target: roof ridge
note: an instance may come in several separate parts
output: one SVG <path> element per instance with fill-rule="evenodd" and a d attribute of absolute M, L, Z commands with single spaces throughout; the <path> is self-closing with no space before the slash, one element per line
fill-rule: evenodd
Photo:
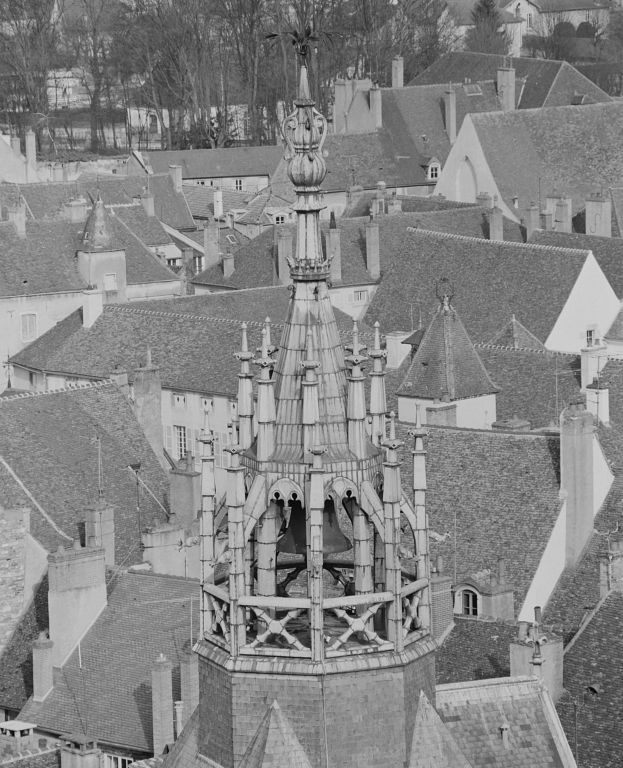
<path fill-rule="evenodd" d="M 118 304 L 109 305 L 110 310 L 139 314 L 144 314 L 163 317 L 171 317 L 207 321 L 211 323 L 236 324 L 238 327 L 242 322 L 234 318 L 218 317 L 214 317 L 207 315 L 196 315 L 191 313 L 171 312 L 132 307 Z M 264 323 L 257 321 L 246 321 L 247 325 L 260 328 L 264 328 Z M 284 324 L 276 322 L 272 324 L 275 327 L 280 327 Z"/>
<path fill-rule="evenodd" d="M 559 357 L 567 357 L 578 358 L 577 354 L 553 350 L 532 348 L 528 347 L 516 347 L 505 345 L 501 345 L 484 342 L 475 342 L 473 346 L 483 349 L 489 349 L 516 352 L 527 352 L 546 356 Z M 622 359 L 620 358 L 612 358 L 615 359 Z"/>
<path fill-rule="evenodd" d="M 584 249 L 568 248 L 561 246 L 541 245 L 537 243 L 527 243 L 502 240 L 498 241 L 494 241 L 484 238 L 480 238 L 472 236 L 466 236 L 454 233 L 448 233 L 408 226 L 405 231 L 421 233 L 428 235 L 433 235 L 438 237 L 449 238 L 466 242 L 493 243 L 497 246 L 503 246 L 518 247 L 526 249 L 538 248 L 543 250 L 552 251 L 561 251 L 572 252 L 578 254 L 582 254 L 586 256 L 590 253 L 592 253 L 591 249 Z"/>
<path fill-rule="evenodd" d="M 84 381 L 77 382 L 69 386 L 43 391 L 36 391 L 19 393 L 5 397 L 0 397 L 0 406 L 5 403 L 16 400 L 32 398 L 78 390 L 103 388 L 109 386 L 114 386 L 114 382 L 108 378 L 88 382 Z"/>

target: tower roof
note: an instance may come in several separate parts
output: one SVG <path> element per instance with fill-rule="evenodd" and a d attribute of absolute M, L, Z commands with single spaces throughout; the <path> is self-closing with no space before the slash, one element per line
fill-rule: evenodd
<path fill-rule="evenodd" d="M 439 294 L 440 304 L 423 338 L 405 378 L 398 391 L 400 395 L 430 399 L 444 399 L 455 400 L 495 393 L 499 390 L 491 380 L 457 313 L 450 303 L 451 299 L 449 283 L 441 280 Z"/>
<path fill-rule="evenodd" d="M 282 768 L 287 765 L 293 768 L 312 768 L 309 759 L 298 740 L 290 723 L 276 701 L 273 702 L 267 710 L 241 761 L 239 768 Z"/>
<path fill-rule="evenodd" d="M 436 711 L 430 703 L 425 693 L 421 690 L 413 733 L 409 763 L 409 768 L 471 768 L 471 764 L 466 758 Z"/>
<path fill-rule="evenodd" d="M 82 250 L 87 251 L 110 250 L 114 248 L 113 247 L 112 227 L 109 219 L 110 215 L 106 210 L 101 196 L 98 192 L 98 197 L 94 204 L 86 223 L 82 240 Z"/>

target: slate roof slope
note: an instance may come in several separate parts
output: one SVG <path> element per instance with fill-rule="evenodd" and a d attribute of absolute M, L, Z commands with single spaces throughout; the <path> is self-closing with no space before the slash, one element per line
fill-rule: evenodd
<path fill-rule="evenodd" d="M 259 146 L 220 148 L 214 149 L 162 150 L 143 152 L 143 157 L 154 173 L 168 173 L 169 165 L 181 165 L 183 178 L 214 178 L 260 176 L 272 176 L 283 155 L 284 150 L 282 145 L 265 145 Z"/>
<path fill-rule="evenodd" d="M 86 224 L 55 220 L 27 221 L 25 237 L 19 237 L 11 223 L 0 223 L 0 295 L 12 296 L 84 290 L 86 283 L 79 275 L 74 254 L 82 247 L 82 239 Z M 128 285 L 138 285 L 153 282 L 166 282 L 175 281 L 179 278 L 159 260 L 124 223 L 123 219 L 110 215 L 106 218 L 110 224 L 113 247 L 126 250 L 126 276 Z"/>
<path fill-rule="evenodd" d="M 381 264 L 382 278 L 364 319 L 371 325 L 378 319 L 384 331 L 408 329 L 411 325 L 410 306 L 420 307 L 425 324 L 436 308 L 435 285 L 443 276 L 454 284 L 456 301 L 461 301 L 461 318 L 473 342 L 488 342 L 505 325 L 513 314 L 532 333 L 541 341 L 545 342 L 563 308 L 589 253 L 585 251 L 544 247 L 535 245 L 492 241 L 421 230 L 391 227 L 383 224 L 384 218 L 379 220 L 380 240 L 383 245 Z"/>
<path fill-rule="evenodd" d="M 219 247 L 221 252 L 230 253 L 234 253 L 242 246 L 248 243 L 251 238 L 235 229 L 225 226 L 221 226 L 219 232 Z M 204 245 L 204 231 L 201 229 L 194 232 L 188 232 L 184 233 L 186 237 L 202 246 Z"/>
<path fill-rule="evenodd" d="M 22 716 L 37 723 L 40 728 L 56 733 L 84 732 L 88 726 L 88 733 L 99 742 L 123 746 L 138 751 L 152 752 L 151 668 L 161 652 L 177 667 L 182 659 L 190 632 L 192 599 L 192 626 L 198 627 L 199 588 L 197 582 L 177 578 L 123 572 L 118 578 L 108 599 L 108 605 L 80 643 L 81 670 L 77 648 L 55 678 L 54 688 L 42 704 L 30 700 L 21 712 Z M 174 674 L 174 700 L 180 699 L 179 676 Z"/>
<path fill-rule="evenodd" d="M 104 477 L 105 499 L 115 507 L 115 530 L 116 562 L 141 562 L 136 520 L 136 483 L 127 465 L 141 460 L 141 477 L 158 498 L 163 500 L 168 488 L 167 478 L 145 437 L 125 396 L 112 384 L 104 383 L 83 388 L 3 399 L 0 403 L 0 454 L 20 481 L 44 511 L 45 517 L 29 498 L 31 533 L 46 550 L 54 552 L 59 543 L 67 544 L 67 538 L 82 538 L 86 506 L 97 502 L 98 472 L 97 436 L 99 436 Z M 144 526 L 164 521 L 164 514 L 149 495 L 143 495 L 141 513 Z M 4 474 L 0 479 L 7 493 L 14 493 L 15 479 Z"/>
<path fill-rule="evenodd" d="M 399 395 L 433 400 L 447 398 L 451 401 L 496 393 L 498 389 L 491 380 L 479 356 L 467 334 L 458 314 L 449 302 L 449 297 L 445 296 L 421 341 L 408 372 L 398 392 Z"/>
<path fill-rule="evenodd" d="M 470 82 L 497 81 L 497 68 L 510 65 L 514 67 L 517 79 L 524 82 L 516 84 L 516 90 L 519 110 L 558 105 L 574 86 L 574 90 L 588 95 L 595 101 L 605 102 L 613 100 L 605 92 L 568 64 L 564 62 L 544 59 L 524 57 L 511 58 L 496 54 L 461 51 L 453 51 L 439 58 L 427 69 L 412 80 L 409 85 L 464 83 L 467 77 Z M 564 75 L 558 82 L 558 75 L 564 71 Z M 571 104 L 570 100 L 563 103 Z"/>
<path fill-rule="evenodd" d="M 192 215 L 195 218 L 214 218 L 214 188 L 209 186 L 203 186 L 189 183 L 185 183 L 182 190 Z M 248 192 L 240 192 L 229 190 L 222 190 L 223 204 L 223 210 L 226 212 L 233 209 L 238 209 L 245 208 L 250 196 Z"/>
<path fill-rule="evenodd" d="M 508 568 L 508 583 L 513 586 L 516 614 L 521 607 L 559 513 L 559 438 L 527 433 L 519 434 L 451 428 L 429 427 L 427 443 L 427 508 L 431 537 L 431 556 L 442 555 L 448 572 L 453 572 L 456 561 L 457 581 L 495 567 L 498 556 L 505 555 Z M 401 474 L 404 488 L 411 488 L 412 466 L 409 453 L 413 442 L 407 435 L 408 425 L 400 425 L 401 439 L 406 440 Z M 454 532 L 456 519 L 456 549 Z"/>
<path fill-rule="evenodd" d="M 281 709 L 276 699 L 268 708 L 243 757 L 239 764 L 240 768 L 283 768 L 286 764 L 292 768 L 311 768 L 311 762 L 303 749 L 287 716 Z"/>
<path fill-rule="evenodd" d="M 180 736 L 174 743 L 169 752 L 161 758 L 158 758 L 158 768 L 160 765 L 164 768 L 190 768 L 201 763 L 201 758 L 198 757 L 199 753 L 199 732 L 200 708 L 196 707 L 194 711 L 184 727 Z M 135 768 L 141 768 L 138 764 L 134 763 Z"/>
<path fill-rule="evenodd" d="M 608 102 L 581 106 L 567 106 L 470 115 L 488 164 L 502 197 L 508 206 L 512 206 L 514 197 L 518 197 L 518 207 L 523 210 L 541 195 L 553 192 L 571 197 L 573 213 L 584 208 L 586 198 L 598 188 L 619 184 L 623 171 L 623 102 Z"/>
<path fill-rule="evenodd" d="M 154 195 L 155 215 L 159 220 L 177 229 L 194 228 L 194 223 L 186 202 L 182 194 L 176 192 L 173 181 L 168 172 L 160 175 L 151 175 L 148 180 L 142 175 L 81 176 L 77 180 L 68 182 L 37 183 L 20 185 L 0 184 L 0 201 L 3 206 L 14 204 L 19 193 L 27 202 L 27 217 L 39 220 L 47 218 L 59 218 L 64 203 L 77 196 L 84 196 L 88 202 L 94 201 L 99 194 L 106 206 L 131 205 L 148 190 Z"/>
<path fill-rule="evenodd" d="M 257 224 L 267 226 L 273 224 L 273 219 L 269 211 L 271 209 L 289 209 L 294 197 L 290 196 L 285 197 L 279 194 L 274 193 L 269 187 L 249 199 L 245 212 L 235 220 L 241 224 Z"/>
<path fill-rule="evenodd" d="M 544 344 L 540 341 L 532 334 L 518 321 L 514 315 L 513 314 L 507 324 L 490 340 L 489 344 L 505 347 L 510 347 L 514 349 L 522 349 L 545 350 Z"/>
<path fill-rule="evenodd" d="M 119 206 L 114 207 L 114 213 L 143 244 L 147 246 L 153 247 L 165 245 L 172 242 L 171 238 L 162 225 L 159 219 L 155 216 L 148 216 L 141 203 L 137 205 Z"/>
<path fill-rule="evenodd" d="M 537 768 L 570 768 L 575 765 L 570 748 L 564 741 L 564 736 L 551 700 L 538 679 L 528 678 L 503 678 L 480 682 L 473 682 L 436 686 L 436 709 L 449 732 L 472 765 L 486 765 L 492 768 L 523 768 L 528 765 Z M 507 735 L 508 745 L 504 745 L 500 730 L 503 725 L 508 725 Z"/>
<path fill-rule="evenodd" d="M 430 703 L 425 693 L 421 691 L 419 697 L 411 744 L 408 768 L 418 768 L 422 766 L 435 766 L 435 768 L 473 768 L 466 758 L 436 711 Z"/>
<path fill-rule="evenodd" d="M 570 743 L 573 744 L 577 732 L 577 749 L 581 765 L 587 768 L 613 768 L 620 764 L 623 753 L 623 732 L 620 726 L 620 719 L 623 708 L 623 635 L 620 630 L 623 625 L 623 595 L 619 590 L 609 594 L 584 625 L 574 640 L 566 649 L 564 657 L 563 678 L 566 691 L 556 707 Z M 586 690 L 590 686 L 599 686 L 599 693 L 593 693 Z M 576 720 L 573 699 L 578 702 Z"/>
<path fill-rule="evenodd" d="M 611 285 L 617 297 L 623 298 L 623 239 L 610 237 L 598 237 L 593 235 L 537 230 L 532 235 L 531 242 L 558 247 L 577 248 L 591 250 L 601 268 Z"/>
<path fill-rule="evenodd" d="M 515 622 L 496 621 L 471 618 L 455 615 L 453 628 L 437 651 L 435 659 L 436 679 L 438 684 L 443 684 L 510 676 L 510 644 L 517 634 L 517 627 Z"/>

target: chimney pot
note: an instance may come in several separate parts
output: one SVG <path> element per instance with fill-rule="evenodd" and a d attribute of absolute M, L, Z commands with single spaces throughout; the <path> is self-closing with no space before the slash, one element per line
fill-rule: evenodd
<path fill-rule="evenodd" d="M 175 190 L 178 194 L 182 192 L 182 185 L 183 181 L 182 176 L 182 165 L 169 165 L 169 172 L 173 180 Z"/>
<path fill-rule="evenodd" d="M 277 278 L 280 284 L 287 285 L 290 281 L 290 271 L 289 262 L 292 258 L 293 246 L 293 241 L 292 232 L 286 228 L 280 227 L 277 231 L 277 265 L 276 263 Z"/>
<path fill-rule="evenodd" d="M 404 88 L 404 60 L 402 56 L 395 56 L 392 61 L 392 88 Z"/>
<path fill-rule="evenodd" d="M 330 276 L 332 283 L 341 282 L 342 278 L 341 257 L 341 237 L 340 230 L 336 227 L 330 227 L 327 233 L 327 240 L 328 256 L 330 260 Z"/>
<path fill-rule="evenodd" d="M 226 279 L 231 276 L 235 270 L 235 261 L 234 256 L 231 252 L 226 252 L 221 254 L 222 263 L 223 271 L 223 275 Z"/>
<path fill-rule="evenodd" d="M 370 275 L 374 279 L 379 279 L 381 274 L 380 265 L 379 238 L 379 227 L 377 221 L 371 220 L 366 225 L 366 267 Z"/>
<path fill-rule="evenodd" d="M 168 744 L 172 743 L 174 739 L 173 726 L 172 664 L 167 660 L 162 652 L 158 657 L 152 669 L 152 711 L 153 745 L 154 756 L 160 756 Z"/>
<path fill-rule="evenodd" d="M 612 237 L 612 205 L 610 197 L 604 197 L 602 194 L 598 193 L 588 197 L 585 203 L 585 230 L 586 234 L 605 237 Z"/>
<path fill-rule="evenodd" d="M 373 84 L 369 91 L 370 105 L 370 109 L 373 121 L 374 128 L 379 129 L 383 127 L 382 106 L 382 97 L 381 90 L 377 84 Z"/>
<path fill-rule="evenodd" d="M 497 72 L 497 90 L 502 106 L 504 112 L 515 110 L 515 70 L 511 67 L 500 67 Z"/>
<path fill-rule="evenodd" d="M 495 206 L 491 209 L 489 216 L 489 239 L 492 241 L 504 241 L 504 236 L 503 228 L 504 223 L 502 211 L 499 207 Z"/>
<path fill-rule="evenodd" d="M 451 145 L 455 143 L 457 134 L 456 96 L 454 89 L 450 89 L 445 92 L 444 97 L 445 127 Z"/>
<path fill-rule="evenodd" d="M 222 189 L 216 187 L 213 192 L 213 199 L 214 219 L 219 220 L 223 217 L 224 213 L 223 200 L 223 196 Z"/>

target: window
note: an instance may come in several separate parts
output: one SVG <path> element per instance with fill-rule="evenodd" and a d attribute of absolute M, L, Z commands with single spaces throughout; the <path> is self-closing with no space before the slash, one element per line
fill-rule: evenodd
<path fill-rule="evenodd" d="M 439 177 L 440 166 L 437 164 L 431 164 L 428 169 L 428 180 L 437 180 Z"/>
<path fill-rule="evenodd" d="M 194 273 L 197 274 L 203 271 L 203 255 L 199 254 L 193 254 L 193 265 Z"/>
<path fill-rule="evenodd" d="M 185 426 L 174 425 L 174 448 L 177 460 L 183 458 L 187 452 L 187 431 Z"/>
<path fill-rule="evenodd" d="M 226 468 L 229 466 L 229 454 L 223 450 L 231 444 L 231 435 L 229 431 L 225 432 L 214 432 L 214 442 L 213 447 L 215 459 L 215 467 Z"/>
<path fill-rule="evenodd" d="M 586 347 L 590 347 L 595 345 L 597 341 L 596 336 L 596 332 L 595 328 L 589 328 L 586 332 Z"/>
<path fill-rule="evenodd" d="M 478 616 L 478 597 L 477 593 L 471 590 L 465 589 L 462 593 L 462 614 L 469 616 Z"/>
<path fill-rule="evenodd" d="M 237 241 L 234 235 L 230 234 L 226 234 L 226 239 L 230 244 L 235 245 L 237 244 Z"/>
<path fill-rule="evenodd" d="M 179 258 L 166 258 L 167 266 L 171 268 L 175 267 L 179 267 L 181 264 L 181 259 Z"/>
<path fill-rule="evenodd" d="M 22 341 L 31 341 L 35 339 L 37 334 L 37 317 L 36 313 L 26 313 L 21 315 L 21 337 Z"/>
<path fill-rule="evenodd" d="M 133 761 L 134 763 L 134 758 L 120 755 L 110 754 L 105 753 L 104 756 L 105 763 L 104 768 L 127 768 Z"/>
<path fill-rule="evenodd" d="M 181 393 L 172 393 L 172 401 L 174 407 L 182 407 L 182 408 L 186 406 L 186 395 Z"/>
<path fill-rule="evenodd" d="M 198 183 L 202 186 L 205 186 L 205 181 L 203 180 Z"/>
<path fill-rule="evenodd" d="M 354 303 L 361 303 L 367 301 L 368 297 L 368 290 L 356 290 L 353 295 L 353 299 Z"/>
<path fill-rule="evenodd" d="M 241 179 L 235 179 L 235 190 L 238 191 L 243 191 L 243 180 Z"/>
<path fill-rule="evenodd" d="M 29 385 L 30 387 L 34 387 L 36 383 L 36 376 L 34 372 L 30 370 L 29 375 Z"/>
<path fill-rule="evenodd" d="M 527 15 L 527 24 L 528 28 L 532 28 L 533 18 L 533 14 L 530 12 L 528 12 Z"/>
<path fill-rule="evenodd" d="M 279 214 L 281 215 L 275 215 L 275 224 L 277 225 L 286 223 L 285 222 L 285 215 Z"/>

